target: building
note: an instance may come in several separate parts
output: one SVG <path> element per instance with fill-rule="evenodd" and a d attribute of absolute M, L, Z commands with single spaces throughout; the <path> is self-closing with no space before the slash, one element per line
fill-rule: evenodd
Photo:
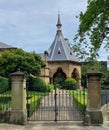
<path fill-rule="evenodd" d="M 40 77 L 45 80 L 46 83 L 55 83 L 57 77 L 61 77 L 61 78 L 65 79 L 69 77 L 75 78 L 78 84 L 78 88 L 82 87 L 81 86 L 81 64 L 77 59 L 74 54 L 71 48 L 68 40 L 63 37 L 65 36 L 63 36 L 61 28 L 62 26 L 60 19 L 60 15 L 58 14 L 57 28 L 57 31 L 53 42 L 48 50 L 44 52 L 44 54 L 42 56 L 46 63 L 46 68 L 45 68 L 41 70 L 41 74 Z"/>
<path fill-rule="evenodd" d="M 48 50 L 46 51 L 41 55 L 43 59 L 46 63 L 46 68 L 41 69 L 41 73 L 39 77 L 43 79 L 46 83 L 51 83 L 55 84 L 56 80 L 60 78 L 64 80 L 69 77 L 75 78 L 77 82 L 78 86 L 78 88 L 81 88 L 81 64 L 77 59 L 74 54 L 71 48 L 68 40 L 64 38 L 61 28 L 62 26 L 60 19 L 60 15 L 58 14 L 57 28 L 57 31 L 53 42 Z M 4 43 L 0 42 L 0 52 L 11 49 L 17 49 L 13 47 Z"/>
<path fill-rule="evenodd" d="M 0 42 L 0 53 L 6 50 L 15 49 L 16 49 L 16 48 L 6 44 L 2 42 Z"/>

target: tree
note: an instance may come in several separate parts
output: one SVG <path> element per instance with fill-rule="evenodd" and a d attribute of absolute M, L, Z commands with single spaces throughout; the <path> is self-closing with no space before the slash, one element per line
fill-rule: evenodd
<path fill-rule="evenodd" d="M 74 46 L 75 51 L 79 51 L 82 55 L 82 58 L 84 58 L 84 55 L 91 55 L 89 56 L 94 57 L 98 56 L 98 52 L 101 45 L 107 50 L 109 49 L 109 0 L 88 0 L 88 4 L 86 12 L 84 13 L 81 12 L 79 16 L 80 23 L 79 27 L 78 32 L 74 39 L 76 42 L 76 44 Z M 86 52 L 84 48 L 88 48 L 86 49 L 89 50 L 89 53 Z M 88 42 L 89 40 L 91 44 L 89 47 L 89 42 Z M 78 40 L 78 44 L 77 42 Z M 82 43 L 84 44 L 81 44 Z"/>
<path fill-rule="evenodd" d="M 107 70 L 107 63 L 105 62 L 94 60 L 89 59 L 87 62 L 83 62 L 82 65 L 81 69 L 82 73 L 82 79 L 81 77 L 82 86 L 87 87 L 87 73 L 91 71 L 92 67 L 93 68 L 97 71 L 103 72 L 101 73 L 103 74 L 101 79 L 101 81 L 100 79 L 102 85 L 103 84 L 108 83 L 109 85 L 108 79 L 109 81 L 109 70 Z"/>
<path fill-rule="evenodd" d="M 82 63 L 81 72 L 82 70 L 82 75 L 81 82 L 82 86 L 87 87 L 87 74 L 90 70 L 91 72 L 92 67 L 93 68 L 98 71 L 102 71 L 101 72 L 103 71 L 103 67 L 101 67 L 101 63 L 100 62 L 96 60 L 88 59 L 88 61 Z"/>
<path fill-rule="evenodd" d="M 18 70 L 18 68 L 20 68 L 22 72 L 23 72 L 28 75 L 30 74 L 34 75 L 38 75 L 40 73 L 40 69 L 45 66 L 45 65 L 40 56 L 34 52 L 32 52 L 30 53 L 25 51 L 21 49 L 14 49 L 16 50 L 10 49 L 12 50 L 7 50 L 1 53 L 0 58 L 0 75 L 7 77 L 9 76 L 9 74 Z"/>

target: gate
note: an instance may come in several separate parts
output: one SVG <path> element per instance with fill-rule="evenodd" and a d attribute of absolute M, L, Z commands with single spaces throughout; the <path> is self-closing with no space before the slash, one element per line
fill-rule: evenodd
<path fill-rule="evenodd" d="M 86 109 L 82 110 L 81 111 L 81 107 L 79 103 L 77 102 L 76 97 L 80 98 L 80 94 L 81 95 L 84 101 L 83 101 L 85 104 L 85 94 L 82 93 L 77 91 L 78 92 L 71 90 L 59 89 L 55 87 L 55 89 L 51 92 L 47 93 L 49 92 L 42 93 L 44 92 L 28 91 L 27 92 L 27 110 L 28 120 L 31 121 L 79 121 L 83 120 L 84 116 L 84 114 L 83 114 L 85 110 Z"/>

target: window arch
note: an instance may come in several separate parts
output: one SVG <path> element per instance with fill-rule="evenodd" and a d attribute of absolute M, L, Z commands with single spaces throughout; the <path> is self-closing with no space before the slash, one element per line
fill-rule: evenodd
<path fill-rule="evenodd" d="M 75 68 L 72 73 L 71 76 L 73 78 L 77 80 L 79 79 L 79 74 L 77 69 Z"/>
<path fill-rule="evenodd" d="M 63 86 L 64 84 L 65 78 L 66 80 L 66 75 L 63 71 L 62 68 L 59 67 L 55 73 L 54 72 L 53 78 L 53 82 L 54 84 L 58 84 L 59 86 Z"/>

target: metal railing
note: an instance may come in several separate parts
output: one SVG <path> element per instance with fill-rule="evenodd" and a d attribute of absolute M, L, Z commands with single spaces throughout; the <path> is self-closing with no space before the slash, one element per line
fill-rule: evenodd
<path fill-rule="evenodd" d="M 9 122 L 10 113 L 11 107 L 11 95 L 10 91 L 5 92 L 1 93 L 0 94 L 0 122 L 5 122 L 3 123 Z"/>
<path fill-rule="evenodd" d="M 103 91 L 105 92 L 101 92 L 101 106 L 102 106 L 108 103 L 109 101 L 109 91 Z"/>

